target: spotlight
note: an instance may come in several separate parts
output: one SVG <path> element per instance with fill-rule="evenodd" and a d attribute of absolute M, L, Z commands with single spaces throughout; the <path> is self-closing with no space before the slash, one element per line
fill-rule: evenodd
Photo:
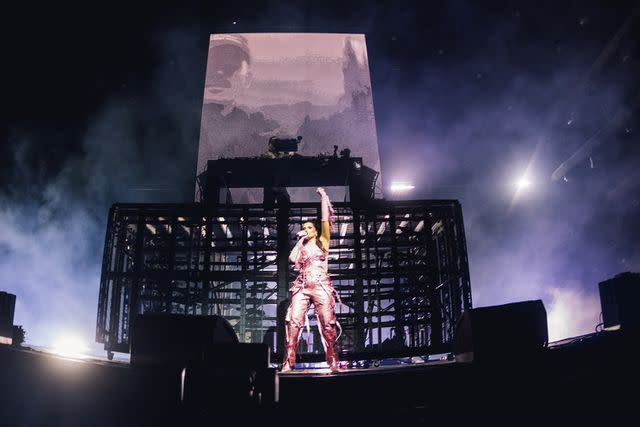
<path fill-rule="evenodd" d="M 89 349 L 88 347 L 79 337 L 70 335 L 61 337 L 56 341 L 52 347 L 52 350 L 54 353 L 66 356 L 85 356 Z"/>
<path fill-rule="evenodd" d="M 523 176 L 516 182 L 516 186 L 518 191 L 521 191 L 532 186 L 532 182 L 525 176 Z"/>
<path fill-rule="evenodd" d="M 405 192 L 411 190 L 415 188 L 412 184 L 405 182 L 393 182 L 390 187 L 391 192 Z"/>

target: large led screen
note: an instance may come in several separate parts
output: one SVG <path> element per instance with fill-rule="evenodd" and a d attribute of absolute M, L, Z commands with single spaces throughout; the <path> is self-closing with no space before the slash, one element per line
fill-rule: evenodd
<path fill-rule="evenodd" d="M 206 169 L 207 161 L 223 158 L 260 156 L 268 151 L 269 137 L 292 138 L 303 136 L 297 153 L 306 157 L 333 153 L 336 145 L 340 151 L 349 147 L 352 157 L 362 157 L 364 164 L 378 171 L 380 167 L 365 35 L 354 34 L 264 33 L 260 34 L 213 34 L 210 38 L 202 112 L 197 171 L 198 176 Z M 256 202 L 245 193 L 243 202 Z"/>

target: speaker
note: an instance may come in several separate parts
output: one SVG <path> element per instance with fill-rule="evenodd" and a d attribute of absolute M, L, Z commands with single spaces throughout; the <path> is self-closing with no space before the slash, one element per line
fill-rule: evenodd
<path fill-rule="evenodd" d="M 599 290 L 602 313 L 603 327 L 609 330 L 621 328 L 624 331 L 632 330 L 636 331 L 640 330 L 640 316 L 637 310 L 637 305 L 640 300 L 640 273 L 623 272 L 612 278 L 599 283 Z"/>
<path fill-rule="evenodd" d="M 13 329 L 13 325 L 15 308 L 16 296 L 6 292 L 0 291 L 0 344 L 12 344 Z"/>
<path fill-rule="evenodd" d="M 464 312 L 457 323 L 453 346 L 453 350 L 457 361 L 464 362 L 472 361 L 481 362 L 516 360 L 538 354 L 545 348 L 548 342 L 548 332 L 546 311 L 542 300 L 533 300 L 493 306 L 470 309 Z"/>
<path fill-rule="evenodd" d="M 130 343 L 131 366 L 172 365 L 179 365 L 189 361 L 202 359 L 205 349 L 212 344 L 227 343 L 238 343 L 238 338 L 233 328 L 226 319 L 218 316 L 196 316 L 161 314 L 138 314 L 132 328 L 133 332 Z"/>
<path fill-rule="evenodd" d="M 220 422 L 220 415 L 227 413 L 236 417 L 239 413 L 245 416 L 253 410 L 273 406 L 278 400 L 279 384 L 276 370 L 270 367 L 270 347 L 262 343 L 248 343 L 232 344 L 224 343 L 206 346 L 202 361 L 187 363 L 180 375 L 180 400 L 184 407 L 186 413 L 198 413 L 202 421 L 213 420 Z"/>

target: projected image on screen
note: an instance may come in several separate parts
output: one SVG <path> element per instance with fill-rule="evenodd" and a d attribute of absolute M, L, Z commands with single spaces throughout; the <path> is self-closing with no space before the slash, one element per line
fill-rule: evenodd
<path fill-rule="evenodd" d="M 260 156 L 268 151 L 269 137 L 288 138 L 303 136 L 298 148 L 298 155 L 315 156 L 323 153 L 332 154 L 336 145 L 340 149 L 349 148 L 353 157 L 362 157 L 365 165 L 380 171 L 368 60 L 364 35 L 344 34 L 297 34 L 276 33 L 272 34 L 211 34 L 208 57 L 202 114 L 197 171 L 198 176 L 205 170 L 207 161 L 223 158 Z"/>

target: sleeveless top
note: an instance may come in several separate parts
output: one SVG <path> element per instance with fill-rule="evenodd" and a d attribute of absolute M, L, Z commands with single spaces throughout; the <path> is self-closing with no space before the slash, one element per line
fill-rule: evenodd
<path fill-rule="evenodd" d="M 340 298 L 334 288 L 328 273 L 328 253 L 319 248 L 316 243 L 309 243 L 301 248 L 294 269 L 300 272 L 289 290 L 294 294 L 304 288 L 307 283 L 308 279 L 311 283 L 319 285 L 330 295 L 340 302 Z"/>
<path fill-rule="evenodd" d="M 318 247 L 316 243 L 308 243 L 302 247 L 295 265 L 295 270 L 298 270 L 302 274 L 306 273 L 312 270 L 316 270 L 321 269 L 324 273 L 328 273 L 328 260 L 327 253 Z"/>

